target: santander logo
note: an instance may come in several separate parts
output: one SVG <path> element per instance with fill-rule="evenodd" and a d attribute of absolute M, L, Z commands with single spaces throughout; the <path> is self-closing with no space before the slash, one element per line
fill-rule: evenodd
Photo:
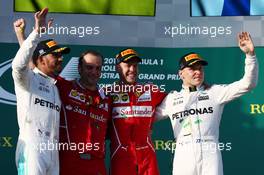
<path fill-rule="evenodd" d="M 115 115 L 112 115 L 114 119 L 115 118 L 121 118 L 138 117 L 152 117 L 153 112 L 152 110 L 152 106 L 135 106 L 129 107 L 131 106 L 128 106 L 124 107 L 114 107 L 112 113 Z"/>

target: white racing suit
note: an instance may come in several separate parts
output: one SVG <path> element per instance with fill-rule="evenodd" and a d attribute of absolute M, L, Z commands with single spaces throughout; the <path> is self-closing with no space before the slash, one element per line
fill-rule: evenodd
<path fill-rule="evenodd" d="M 256 57 L 254 56 L 245 58 L 245 73 L 242 79 L 233 83 L 226 85 L 213 85 L 211 86 L 203 85 L 197 88 L 197 91 L 191 92 L 188 87 L 183 87 L 180 92 L 174 91 L 168 94 L 156 111 L 156 121 L 168 117 L 170 118 L 176 141 L 176 145 L 173 163 L 173 175 L 223 175 L 223 170 L 221 153 L 218 148 L 219 128 L 221 117 L 225 104 L 241 96 L 256 86 L 258 77 L 258 65 Z M 231 145 L 226 145 L 226 149 L 230 149 Z M 240 116 L 232 116 L 236 118 Z"/>
<path fill-rule="evenodd" d="M 45 75 L 36 68 L 32 71 L 28 66 L 29 61 L 39 40 L 39 36 L 34 30 L 23 43 L 12 63 L 12 73 L 15 85 L 15 89 L 17 100 L 17 112 L 19 128 L 19 135 L 16 153 L 16 162 L 18 173 L 18 175 L 59 175 L 59 168 L 58 151 L 55 147 L 58 142 L 59 132 L 59 121 L 61 104 L 57 88 L 55 85 L 55 80 Z"/>

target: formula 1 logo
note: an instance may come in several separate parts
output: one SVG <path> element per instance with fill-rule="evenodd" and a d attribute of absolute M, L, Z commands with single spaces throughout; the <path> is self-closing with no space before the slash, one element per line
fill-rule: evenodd
<path fill-rule="evenodd" d="M 78 57 L 72 57 L 63 70 L 60 75 L 62 77 L 68 80 L 71 80 L 75 79 L 79 77 L 78 69 Z M 10 92 L 3 88 L 1 84 L 0 85 L 0 103 L 2 103 L 12 105 L 16 105 L 16 95 Z M 0 78 L 11 68 L 12 60 L 14 59 L 10 59 L 2 63 L 0 63 Z M 12 81 L 14 80 L 9 80 Z"/>
<path fill-rule="evenodd" d="M 15 94 L 13 94 L 5 90 L 1 85 L 0 83 L 0 103 L 2 103 L 12 105 L 16 105 L 16 98 Z M 10 59 L 0 64 L 0 76 L 1 78 L 3 74 L 10 68 L 11 68 L 12 59 Z"/>

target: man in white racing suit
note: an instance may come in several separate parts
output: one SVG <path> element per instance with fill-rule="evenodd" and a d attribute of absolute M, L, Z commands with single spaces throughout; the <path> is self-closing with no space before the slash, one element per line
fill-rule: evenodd
<path fill-rule="evenodd" d="M 61 71 L 62 58 L 62 54 L 69 52 L 69 48 L 58 46 L 54 40 L 47 40 L 39 42 L 40 37 L 39 34 L 42 27 L 45 27 L 45 19 L 48 9 L 43 9 L 42 11 L 35 13 L 35 29 L 23 43 L 16 55 L 12 63 L 12 74 L 15 85 L 15 91 L 17 98 L 17 112 L 19 128 L 19 135 L 16 153 L 16 162 L 18 173 L 18 175 L 59 175 L 59 163 L 57 145 L 59 138 L 59 128 L 61 103 L 57 87 L 55 85 L 56 79 L 55 81 L 56 72 Z M 36 67 L 32 70 L 29 68 L 28 63 L 32 57 Z"/>
<path fill-rule="evenodd" d="M 242 32 L 238 37 L 239 47 L 246 54 L 245 65 L 245 72 L 243 77 L 241 80 L 225 85 L 213 85 L 209 86 L 204 83 L 204 73 L 203 66 L 207 65 L 207 62 L 201 58 L 197 53 L 190 53 L 182 57 L 180 61 L 180 67 L 179 74 L 183 82 L 181 91 L 171 91 L 156 110 L 156 121 L 168 117 L 170 118 L 176 141 L 176 145 L 173 166 L 173 175 L 222 175 L 223 173 L 222 160 L 220 150 L 214 149 L 213 145 L 218 145 L 219 129 L 220 121 L 223 110 L 225 104 L 243 95 L 256 86 L 258 77 L 258 63 L 255 55 L 253 43 L 250 36 L 247 32 Z"/>

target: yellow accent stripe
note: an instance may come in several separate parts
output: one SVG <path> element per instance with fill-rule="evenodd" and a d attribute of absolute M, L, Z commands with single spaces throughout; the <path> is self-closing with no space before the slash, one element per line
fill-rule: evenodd
<path fill-rule="evenodd" d="M 57 45 L 57 43 L 56 42 L 52 40 L 52 41 L 47 42 L 46 45 L 50 48 Z"/>
<path fill-rule="evenodd" d="M 200 59 L 201 61 L 201 57 L 197 54 L 191 54 L 187 56 L 186 55 L 185 60 L 188 61 L 194 59 Z"/>
<path fill-rule="evenodd" d="M 65 47 L 61 47 L 63 48 L 59 48 L 53 51 L 54 52 L 58 53 L 61 52 L 67 48 Z"/>
<path fill-rule="evenodd" d="M 121 52 L 121 56 L 123 57 L 127 55 L 132 54 L 137 55 L 137 53 L 132 49 L 128 49 L 126 50 Z"/>
<path fill-rule="evenodd" d="M 128 57 L 123 60 L 124 61 L 126 61 L 133 57 L 137 57 L 134 55 L 132 55 Z"/>
<path fill-rule="evenodd" d="M 200 59 L 198 60 L 196 60 L 190 63 L 189 66 L 190 66 L 199 61 L 202 61 Z"/>

